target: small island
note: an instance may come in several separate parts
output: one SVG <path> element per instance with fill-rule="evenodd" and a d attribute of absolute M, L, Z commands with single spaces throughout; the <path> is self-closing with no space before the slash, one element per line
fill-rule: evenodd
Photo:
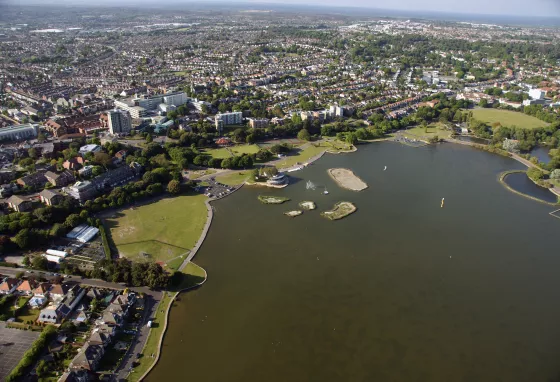
<path fill-rule="evenodd" d="M 316 204 L 312 201 L 303 201 L 299 203 L 299 206 L 304 210 L 312 210 L 316 209 Z"/>
<path fill-rule="evenodd" d="M 330 220 L 338 220 L 348 216 L 356 211 L 357 207 L 353 204 L 349 202 L 343 201 L 335 204 L 332 210 L 326 211 L 321 213 L 321 217 L 322 216 Z"/>
<path fill-rule="evenodd" d="M 289 217 L 295 217 L 299 216 L 303 214 L 303 211 L 299 210 L 294 210 L 292 211 L 284 212 L 284 216 L 285 215 Z"/>
<path fill-rule="evenodd" d="M 258 195 L 258 200 L 265 204 L 281 204 L 290 200 L 289 198 L 276 196 L 272 196 Z"/>
<path fill-rule="evenodd" d="M 340 187 L 350 190 L 355 191 L 361 191 L 369 187 L 368 185 L 353 173 L 351 170 L 342 168 L 335 168 L 327 170 L 329 175 L 333 178 Z"/>

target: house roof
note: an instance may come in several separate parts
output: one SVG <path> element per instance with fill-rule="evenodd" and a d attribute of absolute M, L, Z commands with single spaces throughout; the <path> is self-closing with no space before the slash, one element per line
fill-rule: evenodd
<path fill-rule="evenodd" d="M 11 278 L 7 278 L 1 285 L 0 283 L 0 290 L 4 291 L 8 291 L 10 290 L 17 284 L 18 280 L 16 279 Z"/>
<path fill-rule="evenodd" d="M 69 288 L 66 286 L 62 284 L 53 284 L 50 290 L 51 295 L 52 294 L 61 295 L 65 295 L 67 292 Z"/>
<path fill-rule="evenodd" d="M 25 292 L 30 292 L 36 288 L 37 284 L 34 280 L 24 280 L 17 288 L 18 291 Z"/>
<path fill-rule="evenodd" d="M 48 189 L 44 189 L 39 195 L 45 199 L 47 200 L 51 200 L 53 198 L 57 196 L 62 196 L 59 193 Z"/>
<path fill-rule="evenodd" d="M 34 294 L 43 295 L 49 291 L 50 285 L 49 283 L 40 283 L 33 291 Z"/>
<path fill-rule="evenodd" d="M 12 195 L 6 202 L 9 204 L 16 205 L 16 206 L 29 201 L 17 195 Z"/>

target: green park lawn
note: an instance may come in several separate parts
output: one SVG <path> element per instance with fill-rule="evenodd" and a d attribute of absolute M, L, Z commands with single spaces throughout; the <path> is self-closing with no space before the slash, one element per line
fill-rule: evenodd
<path fill-rule="evenodd" d="M 206 170 L 202 170 L 194 171 L 196 170 L 190 171 L 188 173 L 188 177 L 190 180 L 194 180 L 206 175 L 210 175 L 216 173 L 216 170 L 212 169 L 208 169 Z"/>
<path fill-rule="evenodd" d="M 475 119 L 491 124 L 498 122 L 503 126 L 509 127 L 514 126 L 531 129 L 542 127 L 546 127 L 548 124 L 534 117 L 524 114 L 524 113 L 507 110 L 494 109 L 490 108 L 479 108 L 472 110 L 472 112 Z"/>
<path fill-rule="evenodd" d="M 250 177 L 251 170 L 234 170 L 236 171 L 222 175 L 216 176 L 216 181 L 227 185 L 232 186 L 238 185 L 243 183 Z"/>
<path fill-rule="evenodd" d="M 231 152 L 226 148 L 218 148 L 216 149 L 208 149 L 204 151 L 204 153 L 210 155 L 214 158 L 223 159 L 228 158 L 232 156 Z"/>
<path fill-rule="evenodd" d="M 333 146 L 328 144 L 319 142 L 314 144 L 311 144 L 302 150 L 293 151 L 283 158 L 274 164 L 278 169 L 293 166 L 299 163 L 303 164 L 313 157 L 330 148 Z"/>
<path fill-rule="evenodd" d="M 130 382 L 138 381 L 141 376 L 149 369 L 154 362 L 158 349 L 159 341 L 163 332 L 165 324 L 167 308 L 178 291 L 198 285 L 204 281 L 206 277 L 206 273 L 204 269 L 191 262 L 182 270 L 183 276 L 182 282 L 177 286 L 173 292 L 165 292 L 155 314 L 153 321 L 153 325 L 151 329 L 145 346 L 141 353 L 142 355 L 138 361 L 138 365 L 133 369 L 128 378 Z M 150 357 L 153 353 L 154 358 Z"/>
<path fill-rule="evenodd" d="M 429 124 L 426 132 L 424 128 L 420 127 L 422 126 L 417 126 L 413 128 L 407 129 L 402 133 L 410 138 L 419 139 L 428 139 L 433 137 L 437 135 L 440 138 L 450 138 L 452 131 L 450 130 L 446 130 L 443 125 L 439 123 Z"/>
<path fill-rule="evenodd" d="M 207 217 L 207 210 L 205 204 L 206 197 L 202 195 L 182 195 L 176 197 L 162 199 L 152 203 L 118 212 L 115 216 L 105 220 L 105 225 L 109 229 L 111 237 L 121 255 L 138 260 L 143 259 L 167 263 L 172 261 L 174 265 L 178 262 L 177 257 L 183 255 L 193 248 L 202 233 Z"/>
<path fill-rule="evenodd" d="M 249 154 L 253 154 L 259 152 L 259 147 L 255 144 L 248 144 L 244 145 L 232 146 L 228 148 L 223 148 L 211 149 L 205 150 L 205 153 L 212 156 L 212 157 L 222 159 L 232 157 L 232 153 L 236 155 Z"/>

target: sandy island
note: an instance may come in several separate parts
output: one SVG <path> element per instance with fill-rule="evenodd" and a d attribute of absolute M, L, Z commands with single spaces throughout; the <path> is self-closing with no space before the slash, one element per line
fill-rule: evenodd
<path fill-rule="evenodd" d="M 360 191 L 368 188 L 368 185 L 353 173 L 351 170 L 342 168 L 335 168 L 327 170 L 329 175 L 335 180 L 340 187 L 351 190 L 356 191 Z"/>
<path fill-rule="evenodd" d="M 316 206 L 314 202 L 312 201 L 302 201 L 304 202 L 300 202 L 299 205 L 302 209 L 307 210 L 312 210 L 316 209 Z"/>
<path fill-rule="evenodd" d="M 289 217 L 295 217 L 303 214 L 303 211 L 299 210 L 296 210 L 292 211 L 284 212 L 284 216 L 285 215 Z"/>

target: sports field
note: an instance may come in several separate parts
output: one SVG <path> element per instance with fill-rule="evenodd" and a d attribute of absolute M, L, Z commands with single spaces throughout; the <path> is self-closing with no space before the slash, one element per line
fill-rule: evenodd
<path fill-rule="evenodd" d="M 476 119 L 491 124 L 498 122 L 503 126 L 509 127 L 514 126 L 531 129 L 542 127 L 546 127 L 548 124 L 534 117 L 524 114 L 525 113 L 507 110 L 479 108 L 472 110 L 473 116 Z"/>
<path fill-rule="evenodd" d="M 451 134 L 451 130 L 447 130 L 444 125 L 438 122 L 433 124 L 428 125 L 426 130 L 420 126 L 417 126 L 406 130 L 402 130 L 402 134 L 412 139 L 422 139 L 426 140 L 435 136 L 437 136 L 440 138 L 449 138 Z"/>
<path fill-rule="evenodd" d="M 130 208 L 118 213 L 114 216 L 105 220 L 105 224 L 109 228 L 112 239 L 116 245 L 120 255 L 139 261 L 150 260 L 167 264 L 169 268 L 174 269 L 179 265 L 184 257 L 199 239 L 207 218 L 207 210 L 204 202 L 206 198 L 204 195 L 183 195 L 172 198 L 167 198 L 139 207 Z"/>

